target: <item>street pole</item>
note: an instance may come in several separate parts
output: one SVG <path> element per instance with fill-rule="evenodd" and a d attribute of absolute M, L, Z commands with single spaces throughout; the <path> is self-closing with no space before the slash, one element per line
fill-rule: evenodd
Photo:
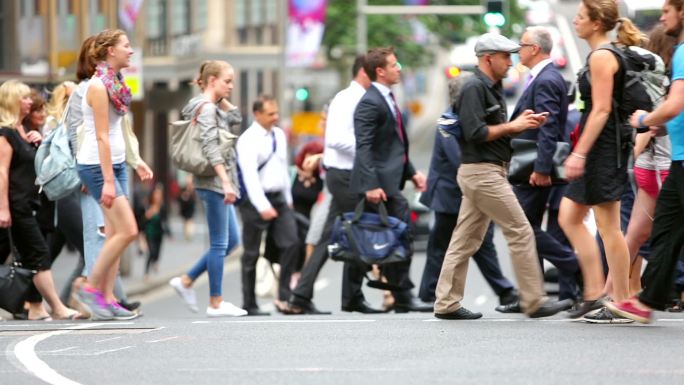
<path fill-rule="evenodd" d="M 367 0 L 357 0 L 357 43 L 356 50 L 357 54 L 365 54 L 367 50 L 367 21 L 365 11 L 366 6 L 367 8 Z"/>

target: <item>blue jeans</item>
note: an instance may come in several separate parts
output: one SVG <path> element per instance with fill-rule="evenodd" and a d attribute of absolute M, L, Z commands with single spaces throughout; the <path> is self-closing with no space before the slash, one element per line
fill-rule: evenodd
<path fill-rule="evenodd" d="M 104 184 L 104 180 L 102 170 L 100 165 L 86 165 L 78 164 L 77 167 L 79 176 L 82 182 L 87 188 L 89 193 L 99 202 L 101 198 L 102 189 Z M 120 163 L 118 164 L 113 164 L 112 166 L 115 178 L 115 196 L 128 195 L 127 186 L 128 180 L 126 163 Z"/>
<path fill-rule="evenodd" d="M 229 238 L 228 243 L 227 254 L 230 254 L 235 248 L 241 244 L 240 234 L 238 225 L 237 220 L 237 216 L 236 211 L 234 205 L 228 205 L 228 223 Z"/>
<path fill-rule="evenodd" d="M 84 264 L 83 276 L 89 276 L 99 255 L 105 240 L 105 235 L 100 231 L 105 225 L 102 209 L 93 195 L 89 194 L 81 194 L 81 209 L 83 224 L 84 256 Z M 122 193 L 128 196 L 128 179 L 126 165 L 122 164 L 123 168 L 115 172 L 117 180 L 117 188 L 121 189 Z M 126 300 L 126 296 L 122 285 L 121 278 L 117 275 L 114 288 L 114 295 L 120 300 Z"/>
<path fill-rule="evenodd" d="M 230 214 L 232 206 L 223 202 L 224 195 L 213 191 L 202 189 L 196 189 L 197 193 L 203 203 L 206 215 L 209 232 L 210 248 L 190 270 L 187 274 L 193 281 L 206 270 L 209 276 L 210 296 L 222 296 L 222 283 L 224 262 L 224 258 L 227 254 L 229 249 L 229 241 L 232 224 L 230 218 Z"/>

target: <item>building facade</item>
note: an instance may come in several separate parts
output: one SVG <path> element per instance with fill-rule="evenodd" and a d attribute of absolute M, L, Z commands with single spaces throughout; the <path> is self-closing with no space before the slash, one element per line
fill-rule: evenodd
<path fill-rule="evenodd" d="M 164 183 L 176 177 L 168 157 L 169 123 L 178 117 L 178 112 L 189 98 L 199 91 L 191 83 L 196 77 L 201 62 L 210 59 L 225 60 L 232 64 L 236 72 L 234 93 L 231 99 L 242 110 L 245 126 L 249 121 L 251 101 L 260 93 L 269 93 L 279 98 L 283 96 L 283 80 L 281 70 L 284 66 L 284 24 L 288 4 L 283 0 L 12 0 L 0 2 L 0 81 L 18 79 L 35 86 L 49 88 L 64 80 L 73 80 L 77 58 L 81 43 L 86 37 L 107 28 L 122 28 L 121 8 L 132 3 L 141 3 L 134 27 L 127 32 L 135 50 L 142 53 L 142 97 L 137 99 L 131 108 L 143 156 L 154 170 L 160 182 Z"/>

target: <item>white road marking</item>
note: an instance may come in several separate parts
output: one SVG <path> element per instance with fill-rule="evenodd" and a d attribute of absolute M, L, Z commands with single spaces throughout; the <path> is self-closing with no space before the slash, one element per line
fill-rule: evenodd
<path fill-rule="evenodd" d="M 684 322 L 684 319 L 680 318 L 674 319 L 669 318 L 667 319 L 658 319 L 655 321 L 662 322 Z"/>
<path fill-rule="evenodd" d="M 122 337 L 118 336 L 120 337 L 115 337 L 99 340 L 94 342 L 96 343 L 100 343 L 114 340 L 122 338 Z"/>
<path fill-rule="evenodd" d="M 476 306 L 480 306 L 484 305 L 487 301 L 487 296 L 485 295 L 481 295 L 477 297 L 476 297 L 474 301 L 474 303 Z"/>
<path fill-rule="evenodd" d="M 35 351 L 35 347 L 38 343 L 47 339 L 53 336 L 70 333 L 72 330 L 92 328 L 102 324 L 93 323 L 89 324 L 78 325 L 68 329 L 39 334 L 32 336 L 17 343 L 14 348 L 14 354 L 18 361 L 31 373 L 46 383 L 54 385 L 81 385 L 81 384 L 63 376 L 50 367 L 43 361 L 39 359 Z"/>
<path fill-rule="evenodd" d="M 211 322 L 209 321 L 194 321 L 191 323 L 196 324 L 208 324 Z"/>
<path fill-rule="evenodd" d="M 122 347 L 98 352 L 92 354 L 93 356 L 97 356 L 105 354 L 119 351 L 129 349 L 135 347 L 133 346 L 126 346 Z"/>
<path fill-rule="evenodd" d="M 78 346 L 71 346 L 73 347 L 69 347 L 61 349 L 54 350 L 48 351 L 41 351 L 41 353 L 51 354 L 52 353 L 58 353 L 67 351 L 72 350 L 78 348 Z"/>
<path fill-rule="evenodd" d="M 560 32 L 563 37 L 563 40 L 566 47 L 566 51 L 571 68 L 573 74 L 575 74 L 581 69 L 582 65 L 581 59 L 579 55 L 579 51 L 576 43 L 574 38 L 574 34 L 571 29 L 568 20 L 563 16 L 557 13 L 556 20 L 557 24 Z"/>
<path fill-rule="evenodd" d="M 176 339 L 180 337 L 177 336 L 174 336 L 170 337 L 156 340 L 144 341 L 147 343 L 154 343 L 163 342 Z"/>

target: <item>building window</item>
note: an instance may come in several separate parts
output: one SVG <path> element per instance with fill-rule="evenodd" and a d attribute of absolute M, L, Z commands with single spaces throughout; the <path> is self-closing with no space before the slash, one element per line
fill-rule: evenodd
<path fill-rule="evenodd" d="M 259 95 L 264 93 L 264 71 L 262 70 L 258 70 L 256 79 L 257 85 L 257 94 Z"/>
<path fill-rule="evenodd" d="M 250 21 L 252 25 L 258 26 L 264 23 L 265 19 L 265 15 L 264 0 L 253 0 L 251 3 L 251 17 Z"/>
<path fill-rule="evenodd" d="M 194 21 L 193 30 L 196 32 L 203 32 L 207 27 L 208 12 L 207 5 L 207 0 L 197 0 L 195 8 Z"/>
<path fill-rule="evenodd" d="M 166 22 L 167 19 L 166 4 L 165 0 L 149 0 L 147 10 L 147 29 L 148 37 L 154 39 L 165 37 L 167 33 Z"/>
<path fill-rule="evenodd" d="M 20 58 L 20 71 L 23 75 L 34 76 L 44 76 L 48 74 L 50 69 L 47 53 L 48 53 L 47 40 L 47 26 L 45 18 L 40 15 L 41 10 L 39 2 L 29 1 L 21 1 L 21 7 L 17 41 L 16 42 Z M 61 18 L 58 22 L 61 27 Z"/>
<path fill-rule="evenodd" d="M 190 0 L 173 0 L 172 5 L 172 11 L 171 15 L 172 19 L 172 33 L 174 36 L 185 35 L 190 34 L 191 12 L 191 7 Z"/>
<path fill-rule="evenodd" d="M 277 17 L 277 13 L 278 9 L 277 0 L 265 0 L 265 17 L 264 22 L 267 24 L 275 24 L 278 22 Z"/>
<path fill-rule="evenodd" d="M 90 0 L 89 5 L 90 19 L 89 23 L 90 33 L 93 34 L 103 30 L 107 27 L 102 0 Z"/>
<path fill-rule="evenodd" d="M 147 39 L 146 54 L 153 56 L 163 56 L 167 54 L 167 40 L 166 38 L 168 34 L 167 25 L 167 5 L 166 0 L 149 0 L 147 7 L 147 16 L 146 20 L 147 28 Z"/>

